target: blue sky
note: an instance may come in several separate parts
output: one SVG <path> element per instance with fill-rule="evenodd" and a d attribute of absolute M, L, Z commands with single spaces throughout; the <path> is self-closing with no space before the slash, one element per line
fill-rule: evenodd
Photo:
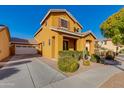
<path fill-rule="evenodd" d="M 4 24 L 8 26 L 11 34 L 11 37 L 28 38 L 33 38 L 34 33 L 35 33 L 40 26 L 40 22 L 43 18 L 49 9 L 66 9 L 82 24 L 84 28 L 83 31 L 84 32 L 88 30 L 92 30 L 92 31 L 96 36 L 96 37 L 100 39 L 104 37 L 101 34 L 99 27 L 102 22 L 108 17 L 119 10 L 120 9 L 124 7 L 124 6 L 98 6 L 84 5 L 80 6 L 76 5 L 72 6 L 66 5 L 62 6 L 58 5 L 50 5 L 52 6 L 44 5 L 46 6 L 40 5 L 42 6 L 0 6 L 0 24 Z"/>

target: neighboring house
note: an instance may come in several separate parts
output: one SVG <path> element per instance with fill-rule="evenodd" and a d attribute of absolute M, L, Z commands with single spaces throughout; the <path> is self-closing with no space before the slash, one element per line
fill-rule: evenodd
<path fill-rule="evenodd" d="M 53 9 L 49 10 L 45 17 L 43 19 L 40 24 L 42 25 L 39 30 L 35 33 L 34 37 L 37 42 L 42 44 L 41 45 L 38 50 L 42 52 L 42 56 L 50 58 L 58 58 L 58 53 L 59 51 L 68 50 L 72 50 L 81 51 L 85 49 L 85 48 L 90 52 L 88 53 L 93 54 L 94 52 L 94 45 L 96 37 L 95 37 L 91 31 L 88 31 L 83 33 L 81 32 L 83 28 L 81 24 L 66 10 L 64 9 Z"/>
<path fill-rule="evenodd" d="M 114 52 L 118 52 L 122 49 L 124 49 L 124 46 L 121 45 L 117 47 L 117 46 L 112 43 L 112 39 L 102 39 L 104 40 L 99 40 L 95 41 L 99 44 L 100 47 Z"/>
<path fill-rule="evenodd" d="M 15 54 L 37 54 L 37 49 L 36 49 L 38 46 L 37 42 L 33 39 L 23 39 L 14 37 L 12 38 L 11 39 L 11 46 L 13 46 L 13 49 L 11 49 L 12 53 Z"/>
<path fill-rule="evenodd" d="M 0 25 L 0 61 L 6 58 L 10 55 L 10 51 L 9 47 L 10 41 L 10 36 L 9 31 L 7 27 L 3 25 Z"/>

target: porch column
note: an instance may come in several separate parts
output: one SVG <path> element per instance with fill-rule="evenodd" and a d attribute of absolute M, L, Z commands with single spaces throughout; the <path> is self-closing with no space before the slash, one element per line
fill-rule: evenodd
<path fill-rule="evenodd" d="M 58 37 L 58 51 L 63 51 L 63 37 L 61 33 Z"/>

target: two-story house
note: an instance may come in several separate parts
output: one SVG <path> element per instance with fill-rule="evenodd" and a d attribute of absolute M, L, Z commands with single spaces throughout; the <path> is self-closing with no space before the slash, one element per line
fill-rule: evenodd
<path fill-rule="evenodd" d="M 35 33 L 34 37 L 37 42 L 42 44 L 41 45 L 38 50 L 42 52 L 42 56 L 50 58 L 58 58 L 58 52 L 61 51 L 66 50 L 70 50 L 75 51 L 73 50 L 80 51 L 81 51 L 86 48 L 89 52 L 91 54 L 95 53 L 94 52 L 94 45 L 96 37 L 94 35 L 91 31 L 83 32 L 81 32 L 83 28 L 83 27 L 68 11 L 64 9 L 50 9 L 46 15 L 41 22 L 41 26 L 39 30 Z"/>

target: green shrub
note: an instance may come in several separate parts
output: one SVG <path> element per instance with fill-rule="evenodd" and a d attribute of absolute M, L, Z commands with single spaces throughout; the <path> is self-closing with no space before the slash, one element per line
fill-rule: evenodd
<path fill-rule="evenodd" d="M 60 57 L 58 60 L 58 66 L 61 71 L 66 72 L 74 72 L 79 68 L 79 64 L 78 64 L 77 60 L 72 57 L 68 56 L 63 56 L 65 57 Z"/>
<path fill-rule="evenodd" d="M 83 65 L 88 66 L 90 65 L 90 61 L 87 60 L 83 62 Z"/>
<path fill-rule="evenodd" d="M 92 56 L 91 54 L 91 59 L 89 59 L 93 62 L 98 62 L 99 64 L 100 60 L 100 56 L 99 56 L 95 54 L 93 54 Z"/>
<path fill-rule="evenodd" d="M 76 60 L 80 60 L 83 56 L 83 53 L 80 51 L 73 51 L 63 50 L 65 51 L 60 51 L 59 54 L 60 58 L 61 57 L 69 56 L 75 58 Z"/>

